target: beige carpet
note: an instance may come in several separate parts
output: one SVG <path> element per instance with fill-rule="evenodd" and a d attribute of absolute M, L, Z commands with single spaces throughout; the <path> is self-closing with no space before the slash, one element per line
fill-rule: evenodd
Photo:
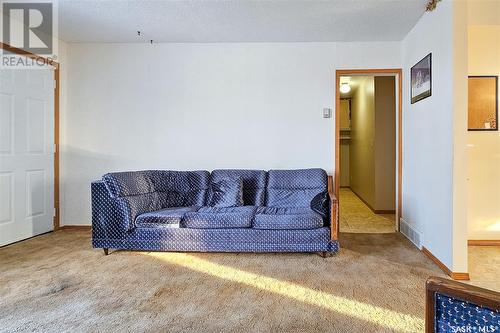
<path fill-rule="evenodd" d="M 424 282 L 429 275 L 442 275 L 440 270 L 398 234 L 365 235 L 361 234 L 341 234 L 342 249 L 340 254 L 325 259 L 316 254 L 288 254 L 158 253 L 118 251 L 104 257 L 102 250 L 91 249 L 89 231 L 58 231 L 0 249 L 0 332 L 122 332 L 129 331 L 152 332 L 162 331 L 175 332 L 422 332 L 424 327 Z"/>
<path fill-rule="evenodd" d="M 376 214 L 353 192 L 348 188 L 341 188 L 339 197 L 340 209 L 340 231 L 348 233 L 395 233 L 395 214 Z"/>

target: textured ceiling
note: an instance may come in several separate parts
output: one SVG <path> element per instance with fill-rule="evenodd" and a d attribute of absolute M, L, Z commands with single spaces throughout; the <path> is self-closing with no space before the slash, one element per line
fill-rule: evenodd
<path fill-rule="evenodd" d="M 162 1 L 133 1 L 59 0 L 59 35 L 61 39 L 70 42 L 145 42 L 152 39 L 156 42 L 316 42 L 339 41 L 401 41 L 424 12 L 426 0 L 332 0 L 328 1 L 304 0 L 268 0 L 250 1 L 246 0 Z M 143 37 L 137 37 L 137 30 L 142 30 Z"/>

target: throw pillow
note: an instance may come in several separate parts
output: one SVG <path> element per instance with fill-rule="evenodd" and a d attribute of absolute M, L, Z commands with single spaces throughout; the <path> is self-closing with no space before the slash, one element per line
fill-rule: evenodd
<path fill-rule="evenodd" d="M 327 191 L 325 191 L 318 193 L 312 200 L 310 206 L 311 209 L 322 216 L 324 218 L 328 217 L 329 203 L 329 195 Z"/>

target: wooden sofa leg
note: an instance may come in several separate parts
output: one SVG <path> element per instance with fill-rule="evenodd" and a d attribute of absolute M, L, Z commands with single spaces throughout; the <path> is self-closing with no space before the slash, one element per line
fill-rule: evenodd
<path fill-rule="evenodd" d="M 103 248 L 104 254 L 107 255 L 109 254 L 109 249 L 107 248 Z"/>
<path fill-rule="evenodd" d="M 322 251 L 324 252 L 321 252 L 321 256 L 324 258 L 327 258 L 328 254 L 326 251 Z"/>

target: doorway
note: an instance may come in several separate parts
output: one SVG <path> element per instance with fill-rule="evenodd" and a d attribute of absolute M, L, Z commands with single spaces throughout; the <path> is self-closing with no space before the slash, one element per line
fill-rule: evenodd
<path fill-rule="evenodd" d="M 58 172 L 59 168 L 58 155 L 59 128 L 58 124 L 59 114 L 59 64 L 19 49 L 13 48 L 6 44 L 0 42 L 0 48 L 4 49 L 8 48 L 10 52 L 38 60 L 42 59 L 46 66 L 35 69 L 0 69 L 0 239 L 0 246 L 6 245 L 60 228 L 59 227 L 59 181 Z"/>
<path fill-rule="evenodd" d="M 377 70 L 338 70 L 336 74 L 336 115 L 335 137 L 336 141 L 335 162 L 335 188 L 339 204 L 339 223 L 341 232 L 368 233 L 389 233 L 399 231 L 399 218 L 401 214 L 401 179 L 402 175 L 401 160 L 402 153 L 401 112 L 402 79 L 400 69 Z"/>

